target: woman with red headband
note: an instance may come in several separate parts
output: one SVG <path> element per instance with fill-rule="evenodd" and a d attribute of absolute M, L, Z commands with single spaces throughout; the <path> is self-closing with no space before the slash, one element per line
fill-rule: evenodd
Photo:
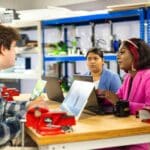
<path fill-rule="evenodd" d="M 150 106 L 150 49 L 149 45 L 144 42 L 143 40 L 135 38 L 134 38 L 123 41 L 120 47 L 118 54 L 118 63 L 120 67 L 120 69 L 123 69 L 126 73 L 122 86 L 119 89 L 116 94 L 115 94 L 110 91 L 103 91 L 102 94 L 104 97 L 108 99 L 114 105 L 118 102 L 116 101 L 125 100 L 129 102 L 130 112 L 131 114 L 135 115 L 137 111 L 141 109 L 146 106 Z M 150 144 L 140 144 L 138 145 L 126 146 L 117 148 L 115 149 L 124 150 L 150 150 Z"/>

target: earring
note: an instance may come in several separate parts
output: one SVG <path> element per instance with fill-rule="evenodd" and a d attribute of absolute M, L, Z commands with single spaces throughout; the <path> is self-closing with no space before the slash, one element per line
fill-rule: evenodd
<path fill-rule="evenodd" d="M 133 72 L 136 72 L 136 69 L 134 68 L 134 64 L 132 64 L 131 69 Z"/>

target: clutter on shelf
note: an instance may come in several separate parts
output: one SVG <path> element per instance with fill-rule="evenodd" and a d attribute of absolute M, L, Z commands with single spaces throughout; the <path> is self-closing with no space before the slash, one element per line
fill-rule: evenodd
<path fill-rule="evenodd" d="M 19 19 L 19 15 L 16 11 L 15 9 L 4 8 L 0 8 L 0 23 L 8 23 L 13 21 L 14 20 L 18 20 Z"/>
<path fill-rule="evenodd" d="M 53 56 L 62 55 L 66 55 L 67 53 L 67 47 L 66 43 L 62 42 L 64 41 L 59 41 L 59 42 L 51 44 L 47 44 L 46 47 L 46 51 L 47 55 Z"/>

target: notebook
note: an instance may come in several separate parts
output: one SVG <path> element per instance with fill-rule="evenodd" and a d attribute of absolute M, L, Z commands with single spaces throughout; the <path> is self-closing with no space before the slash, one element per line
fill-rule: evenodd
<path fill-rule="evenodd" d="M 45 79 L 47 82 L 45 87 L 48 99 L 59 102 L 63 102 L 64 98 L 63 92 L 60 85 L 59 80 L 57 77 L 45 77 Z"/>

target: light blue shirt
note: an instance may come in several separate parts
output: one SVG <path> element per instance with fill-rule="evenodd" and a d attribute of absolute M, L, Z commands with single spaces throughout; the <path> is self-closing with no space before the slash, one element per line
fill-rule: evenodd
<path fill-rule="evenodd" d="M 115 73 L 110 70 L 103 68 L 102 74 L 99 81 L 98 89 L 105 90 L 109 90 L 116 93 L 118 89 L 119 89 L 121 85 L 121 81 L 119 75 Z M 86 75 L 90 75 L 92 73 L 88 72 L 87 71 Z"/>

